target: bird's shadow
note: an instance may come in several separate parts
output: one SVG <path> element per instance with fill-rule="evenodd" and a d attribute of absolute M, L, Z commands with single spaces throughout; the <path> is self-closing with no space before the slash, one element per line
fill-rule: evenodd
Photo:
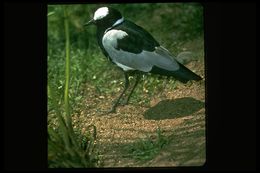
<path fill-rule="evenodd" d="M 204 107 L 204 102 L 195 99 L 191 97 L 186 97 L 182 98 L 178 98 L 173 100 L 168 100 L 170 99 L 160 101 L 159 103 L 145 111 L 144 116 L 145 119 L 155 120 L 172 119 L 187 116 L 199 110 Z"/>

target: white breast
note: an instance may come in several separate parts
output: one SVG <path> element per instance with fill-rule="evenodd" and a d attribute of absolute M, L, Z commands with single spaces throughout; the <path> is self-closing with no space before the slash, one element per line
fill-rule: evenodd
<path fill-rule="evenodd" d="M 121 30 L 110 30 L 104 34 L 102 41 L 102 43 L 104 47 L 108 53 L 114 63 L 115 63 L 121 68 L 125 71 L 134 70 L 133 68 L 126 66 L 128 65 L 121 64 L 121 63 L 116 60 L 121 57 L 121 58 L 125 58 L 123 54 L 122 54 L 119 52 L 121 51 L 116 49 L 117 45 L 117 40 L 120 39 L 121 39 L 128 35 L 127 33 Z"/>
<path fill-rule="evenodd" d="M 106 49 L 107 46 L 107 49 L 110 48 L 116 49 L 114 48 L 117 47 L 117 40 L 120 39 L 121 39 L 128 35 L 127 33 L 121 30 L 116 30 L 112 29 L 114 30 L 110 30 L 104 34 L 102 41 L 103 44 Z"/>

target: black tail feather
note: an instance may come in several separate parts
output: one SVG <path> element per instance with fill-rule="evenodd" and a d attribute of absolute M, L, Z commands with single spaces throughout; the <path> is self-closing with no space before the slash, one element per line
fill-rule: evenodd
<path fill-rule="evenodd" d="M 193 80 L 198 81 L 202 79 L 201 77 L 193 72 L 183 65 L 179 63 L 180 68 L 176 71 L 170 71 L 154 66 L 150 72 L 156 74 L 158 74 L 166 76 L 171 76 L 175 78 L 183 83 L 187 83 L 188 81 Z"/>

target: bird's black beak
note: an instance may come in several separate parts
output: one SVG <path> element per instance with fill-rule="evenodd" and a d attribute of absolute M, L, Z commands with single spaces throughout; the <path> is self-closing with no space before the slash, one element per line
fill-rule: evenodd
<path fill-rule="evenodd" d="M 84 24 L 85 27 L 91 25 L 95 23 L 94 19 L 91 19 L 90 21 Z"/>

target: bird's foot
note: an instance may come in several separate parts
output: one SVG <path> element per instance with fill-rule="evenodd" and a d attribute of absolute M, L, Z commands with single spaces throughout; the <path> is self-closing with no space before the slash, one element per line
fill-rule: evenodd
<path fill-rule="evenodd" d="M 113 113 L 116 113 L 116 110 L 113 106 L 111 109 L 105 110 L 100 110 L 101 114 L 101 115 L 105 115 Z"/>
<path fill-rule="evenodd" d="M 114 113 L 116 113 L 116 110 L 113 106 L 111 109 L 107 110 L 107 114 Z"/>
<path fill-rule="evenodd" d="M 124 106 L 128 104 L 129 100 L 127 99 L 120 102 L 121 107 L 122 106 Z"/>

